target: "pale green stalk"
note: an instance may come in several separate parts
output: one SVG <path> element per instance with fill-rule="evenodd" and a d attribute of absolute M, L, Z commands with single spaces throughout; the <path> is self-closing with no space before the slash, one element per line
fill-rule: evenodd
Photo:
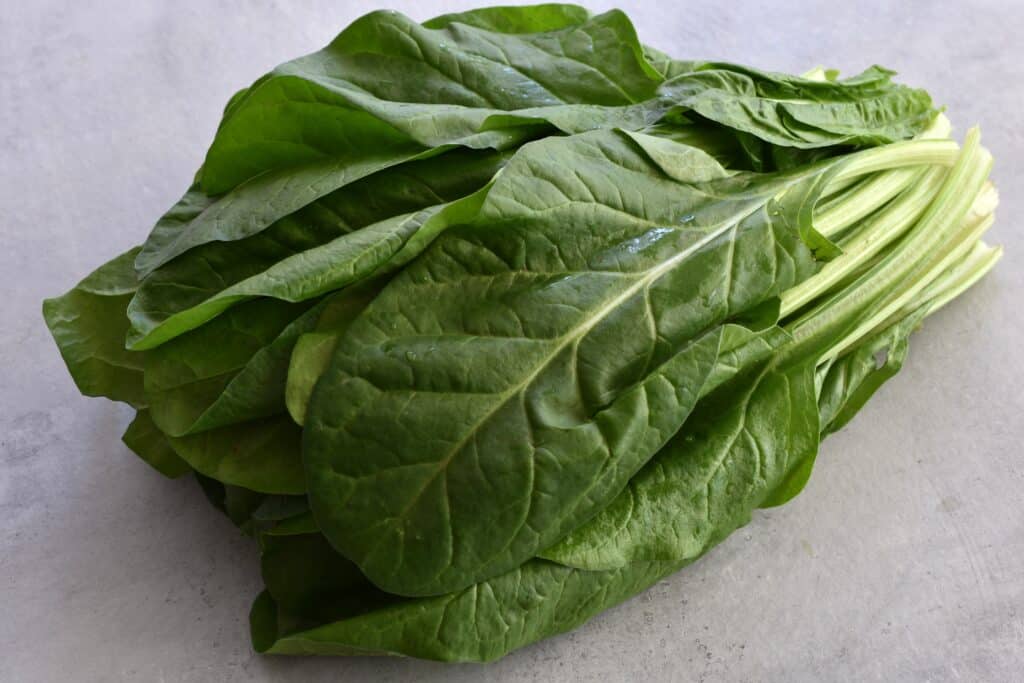
<path fill-rule="evenodd" d="M 871 302 L 885 296 L 896 286 L 919 269 L 921 254 L 932 254 L 957 233 L 961 222 L 981 190 L 991 164 L 991 156 L 979 147 L 979 133 L 973 128 L 968 134 L 961 152 L 937 196 L 906 237 L 852 285 L 821 303 L 811 311 L 786 327 L 796 340 L 786 352 L 795 355 L 808 345 L 812 346 L 822 344 L 841 327 L 852 323 Z M 925 146 L 928 142 L 901 143 Z"/>
<path fill-rule="evenodd" d="M 946 171 L 939 166 L 924 173 L 916 184 L 866 224 L 863 228 L 839 245 L 844 253 L 824 265 L 818 273 L 784 293 L 781 298 L 781 316 L 786 317 L 828 291 L 881 251 L 886 246 L 905 233 L 921 215 L 939 191 Z"/>
<path fill-rule="evenodd" d="M 928 301 L 929 315 L 940 309 L 978 281 L 993 268 L 1004 252 L 1001 246 L 992 247 L 978 240 L 966 257 L 926 288 L 921 294 L 921 298 Z M 908 312 L 913 306 L 907 306 L 904 310 Z"/>
<path fill-rule="evenodd" d="M 884 326 L 901 309 L 922 298 L 918 296 L 926 287 L 966 257 L 985 231 L 991 226 L 993 219 L 992 215 L 967 221 L 963 230 L 952 243 L 948 244 L 939 257 L 931 261 L 928 267 L 915 274 L 899 291 L 890 297 L 886 303 L 873 311 L 871 315 L 840 341 L 830 346 L 828 350 L 822 357 L 823 362 L 838 357 L 845 351 L 877 329 Z"/>

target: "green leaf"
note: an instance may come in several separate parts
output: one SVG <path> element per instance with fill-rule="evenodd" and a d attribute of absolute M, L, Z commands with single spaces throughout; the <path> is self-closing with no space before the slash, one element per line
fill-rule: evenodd
<path fill-rule="evenodd" d="M 626 105 L 652 98 L 661 76 L 646 62 L 632 26 L 623 13 L 615 11 L 542 33 L 506 33 L 459 23 L 428 29 L 395 12 L 374 12 L 356 20 L 324 50 L 282 65 L 256 83 L 230 107 L 206 156 L 197 191 L 207 199 L 187 202 L 201 207 L 187 223 L 177 219 L 157 224 L 135 262 L 142 276 L 190 249 L 211 241 L 235 240 L 257 233 L 277 220 L 356 179 L 415 158 L 436 154 L 451 146 L 500 149 L 514 147 L 535 134 L 530 125 L 483 129 L 488 116 L 502 112 L 560 105 Z"/>
<path fill-rule="evenodd" d="M 447 232 L 393 280 L 346 332 L 313 395 L 305 425 L 304 451 L 313 510 L 325 535 L 378 585 L 391 592 L 413 595 L 449 592 L 509 569 L 553 542 L 601 509 L 680 426 L 716 362 L 724 321 L 751 310 L 811 274 L 817 266 L 800 236 L 797 217 L 826 165 L 782 176 L 737 175 L 710 183 L 683 183 L 670 179 L 632 140 L 612 130 L 547 140 L 525 146 L 494 181 L 473 227 Z"/>
<path fill-rule="evenodd" d="M 261 653 L 301 655 L 346 655 L 393 654 L 445 661 L 491 661 L 528 644 L 575 628 L 596 614 L 619 603 L 677 570 L 680 566 L 658 563 L 639 563 L 621 569 L 599 572 L 578 570 L 542 560 L 532 560 L 503 575 L 448 595 L 415 599 L 405 599 L 352 616 L 344 615 L 337 619 L 312 628 L 280 608 L 269 593 L 262 594 L 255 603 L 250 618 L 254 647 Z"/>
<path fill-rule="evenodd" d="M 284 390 L 291 351 L 298 337 L 315 326 L 324 305 L 292 304 L 272 299 L 259 299 L 234 309 L 211 323 L 147 352 L 145 367 L 145 394 L 153 420 L 169 436 L 181 436 L 284 412 Z"/>
<path fill-rule="evenodd" d="M 301 429 L 284 414 L 274 417 L 220 428 L 182 437 L 169 437 L 170 443 L 178 455 L 199 473 L 223 483 L 252 490 L 259 493 L 292 495 L 306 493 L 301 454 Z"/>
<path fill-rule="evenodd" d="M 252 519 L 262 522 L 275 522 L 289 519 L 303 515 L 309 512 L 308 501 L 305 496 L 293 496 L 271 495 L 265 497 L 258 508 L 253 511 Z"/>
<path fill-rule="evenodd" d="M 355 565 L 337 553 L 320 533 L 300 534 L 263 536 L 262 541 L 261 572 L 268 591 L 279 606 L 290 614 L 301 618 L 311 625 L 318 620 L 334 619 L 341 614 L 352 615 L 399 600 L 374 588 Z"/>
<path fill-rule="evenodd" d="M 261 534 L 265 536 L 283 536 L 319 533 L 319 529 L 311 512 L 307 511 L 305 513 L 279 521 L 268 527 L 261 530 Z"/>
<path fill-rule="evenodd" d="M 88 396 L 101 396 L 140 407 L 144 405 L 142 368 L 144 355 L 125 349 L 124 341 L 128 326 L 125 310 L 136 288 L 136 278 L 132 263 L 139 248 L 135 248 L 116 257 L 93 272 L 63 296 L 43 301 L 43 315 L 72 377 L 81 393 Z"/>
<path fill-rule="evenodd" d="M 297 342 L 290 361 L 286 389 L 286 404 L 290 415 L 297 424 L 304 426 L 309 403 L 316 384 L 328 367 L 340 337 L 340 332 L 328 332 L 309 333 L 301 336 Z"/>
<path fill-rule="evenodd" d="M 195 471 L 195 478 L 201 489 L 208 500 L 214 507 L 223 513 L 237 526 L 245 533 L 251 535 L 255 531 L 252 515 L 263 503 L 266 497 L 264 494 L 249 490 L 243 487 L 226 484 Z"/>
<path fill-rule="evenodd" d="M 438 29 L 448 27 L 454 24 L 462 24 L 492 31 L 510 34 L 548 32 L 571 28 L 584 23 L 589 19 L 590 15 L 586 9 L 576 5 L 551 3 L 532 5 L 523 7 L 511 6 L 484 7 L 458 13 L 445 14 L 422 23 L 425 28 Z"/>
<path fill-rule="evenodd" d="M 190 466 L 177 455 L 164 435 L 153 422 L 147 409 L 140 409 L 122 437 L 122 441 L 145 462 L 162 474 L 170 478 L 177 478 L 191 471 Z"/>
<path fill-rule="evenodd" d="M 927 307 L 920 307 L 913 314 L 894 323 L 871 336 L 824 369 L 818 400 L 822 423 L 823 436 L 837 431 L 847 424 L 877 390 L 900 370 L 908 352 L 908 337 L 928 312 Z"/>
<path fill-rule="evenodd" d="M 140 276 L 146 276 L 175 257 L 195 247 L 211 242 L 236 241 L 259 233 L 281 219 L 346 185 L 380 171 L 415 159 L 425 153 L 421 149 L 400 149 L 389 153 L 386 149 L 356 161 L 345 158 L 311 162 L 303 166 L 272 170 L 248 180 L 222 196 L 210 196 L 193 186 L 156 225 L 134 261 Z M 425 154 L 435 154 L 434 149 Z"/>
<path fill-rule="evenodd" d="M 599 570 L 627 566 L 636 562 L 693 560 L 737 528 L 747 523 L 753 510 L 765 504 L 801 463 L 813 460 L 818 448 L 819 428 L 814 376 L 814 360 L 782 370 L 770 362 L 755 364 L 705 398 L 672 440 L 633 478 L 619 496 L 591 520 L 542 553 L 545 558 L 582 569 Z"/>
<path fill-rule="evenodd" d="M 852 78 L 837 81 L 815 80 L 758 70 L 727 63 L 691 65 L 691 71 L 673 76 L 661 86 L 660 93 L 678 106 L 725 126 L 751 135 L 771 145 L 809 149 L 841 145 L 870 146 L 908 139 L 921 132 L 937 114 L 927 92 L 891 83 L 892 72 L 876 66 Z M 770 147 L 755 153 L 762 157 L 776 153 Z M 788 168 L 792 162 L 776 159 L 776 163 Z M 799 164 L 813 160 L 801 154 Z"/>
<path fill-rule="evenodd" d="M 465 197 L 486 184 L 508 159 L 504 153 L 457 150 L 382 171 L 348 185 L 279 220 L 262 232 L 233 242 L 213 242 L 199 246 L 153 272 L 142 281 L 128 312 L 134 328 L 129 340 L 131 347 L 152 347 L 207 321 L 232 305 L 261 294 L 292 301 L 309 296 L 309 291 L 318 291 L 359 279 L 382 263 L 409 237 L 412 225 L 394 227 L 385 220 Z M 295 282 L 317 257 L 331 259 L 313 283 L 300 293 Z M 362 229 L 382 221 L 386 224 L 367 229 L 370 234 L 362 235 Z"/>
<path fill-rule="evenodd" d="M 303 425 L 310 398 L 316 383 L 327 367 L 339 337 L 380 291 L 385 281 L 375 279 L 343 290 L 330 296 L 318 320 L 314 331 L 301 335 L 296 342 L 290 358 L 284 395 L 288 411 L 297 424 Z"/>

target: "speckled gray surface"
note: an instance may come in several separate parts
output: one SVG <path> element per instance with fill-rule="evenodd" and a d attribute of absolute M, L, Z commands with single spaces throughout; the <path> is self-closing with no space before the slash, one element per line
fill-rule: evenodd
<path fill-rule="evenodd" d="M 38 313 L 41 299 L 64 291 L 97 264 L 142 239 L 151 224 L 189 182 L 229 94 L 274 64 L 319 47 L 369 6 L 352 2 L 234 2 L 205 0 L 85 3 L 4 0 L 0 18 L 0 594 L 0 681 L 496 681 L 1012 681 L 1024 675 L 1024 374 L 1024 244 L 1019 217 L 1024 211 L 1024 58 L 1024 7 L 1018 2 L 832 2 L 800 3 L 624 2 L 645 41 L 682 56 L 724 58 L 792 72 L 822 63 L 850 72 L 878 61 L 946 103 L 959 132 L 978 121 L 998 163 L 993 174 L 1004 196 L 992 239 L 1007 246 L 1006 259 L 985 282 L 927 322 L 926 332 L 915 337 L 908 366 L 845 431 L 827 441 L 808 489 L 789 506 L 761 514 L 701 562 L 570 634 L 525 649 L 491 666 L 453 666 L 389 659 L 276 659 L 256 657 L 250 650 L 245 615 L 259 587 L 256 549 L 210 509 L 191 481 L 168 482 L 136 460 L 118 441 L 129 411 L 105 400 L 80 398 L 68 377 Z M 472 4 L 392 1 L 387 4 L 419 18 Z"/>

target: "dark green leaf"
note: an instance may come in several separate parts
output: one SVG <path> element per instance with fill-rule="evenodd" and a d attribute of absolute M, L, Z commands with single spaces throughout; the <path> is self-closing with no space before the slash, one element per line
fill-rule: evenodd
<path fill-rule="evenodd" d="M 172 478 L 177 478 L 191 471 L 190 466 L 177 455 L 164 434 L 160 431 L 152 420 L 148 409 L 140 409 L 122 437 L 122 442 L 148 464 L 165 476 Z"/>
<path fill-rule="evenodd" d="M 465 197 L 486 184 L 507 158 L 505 154 L 462 150 L 450 152 L 419 161 L 403 164 L 352 183 L 280 219 L 265 230 L 238 241 L 205 243 L 154 271 L 143 280 L 127 312 L 134 328 L 129 341 L 133 347 L 151 347 L 201 324 L 242 300 L 261 295 L 294 301 L 355 280 L 374 270 L 404 244 L 414 227 L 406 225 L 404 230 L 391 228 L 388 219 Z M 316 277 L 299 278 L 319 252 L 321 260 L 329 257 L 331 268 L 322 268 Z M 373 235 L 362 235 L 362 228 L 386 222 L 370 230 Z"/>
<path fill-rule="evenodd" d="M 723 170 L 685 145 L 660 140 L 657 164 L 630 138 L 612 130 L 532 143 L 521 150 L 491 186 L 474 227 L 447 232 L 391 282 L 343 336 L 311 399 L 303 443 L 313 508 L 323 532 L 377 584 L 399 594 L 433 594 L 452 591 L 514 567 L 599 511 L 679 428 L 716 364 L 724 321 L 749 311 L 812 273 L 816 266 L 791 217 L 826 165 L 787 176 L 732 176 L 706 183 Z M 687 172 L 697 172 L 698 183 L 679 182 Z"/>
<path fill-rule="evenodd" d="M 309 303 L 292 304 L 272 299 L 259 299 L 237 308 L 207 325 L 148 352 L 145 365 L 145 394 L 154 422 L 169 436 L 179 436 L 285 412 L 284 390 L 291 351 L 299 335 L 314 328 L 323 304 L 310 309 Z"/>
<path fill-rule="evenodd" d="M 136 288 L 136 278 L 132 263 L 139 248 L 134 248 L 113 259 L 96 270 L 63 296 L 43 301 L 43 315 L 72 377 L 81 393 L 88 396 L 101 396 L 140 407 L 145 404 L 143 396 L 143 354 L 126 350 L 124 341 L 128 326 L 125 310 Z"/>
<path fill-rule="evenodd" d="M 595 570 L 623 567 L 636 562 L 693 560 L 737 528 L 747 523 L 753 510 L 763 505 L 803 462 L 813 459 L 817 451 L 819 434 L 813 360 L 788 369 L 777 369 L 771 362 L 755 364 L 703 400 L 679 432 L 629 483 L 616 499 L 588 522 L 542 555 L 569 566 Z"/>
<path fill-rule="evenodd" d="M 301 455 L 301 430 L 286 414 L 269 418 L 216 429 L 182 437 L 170 438 L 171 444 L 177 454 L 199 473 L 224 483 L 268 494 L 302 494 L 306 490 Z"/>

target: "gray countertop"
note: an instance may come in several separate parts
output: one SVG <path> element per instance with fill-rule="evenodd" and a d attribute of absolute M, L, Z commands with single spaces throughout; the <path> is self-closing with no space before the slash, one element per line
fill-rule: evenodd
<path fill-rule="evenodd" d="M 446 666 L 409 660 L 263 658 L 250 651 L 246 613 L 260 586 L 254 545 L 210 509 L 191 480 L 168 482 L 131 455 L 118 439 L 130 416 L 125 407 L 78 395 L 42 322 L 39 301 L 64 291 L 99 263 L 142 239 L 157 216 L 179 196 L 202 157 L 228 95 L 276 63 L 318 48 L 369 6 L 352 2 L 139 1 L 81 3 L 7 0 L 0 15 L 0 436 L 0 681 L 496 680 L 799 681 L 1011 681 L 1024 675 L 1024 320 L 1024 240 L 1018 218 L 1024 210 L 1024 54 L 1024 5 L 996 0 L 961 3 L 911 1 L 743 3 L 719 2 L 622 2 L 645 41 L 680 56 L 727 59 L 795 73 L 821 63 L 850 73 L 874 63 L 887 65 L 946 105 L 959 135 L 977 121 L 993 154 L 1002 203 L 990 240 L 1006 246 L 1006 258 L 989 278 L 931 319 L 913 341 L 909 364 L 846 429 L 826 442 L 805 493 L 785 507 L 763 512 L 704 559 L 572 633 L 524 649 L 491 666 Z M 471 3 L 391 0 L 386 4 L 421 19 Z"/>

